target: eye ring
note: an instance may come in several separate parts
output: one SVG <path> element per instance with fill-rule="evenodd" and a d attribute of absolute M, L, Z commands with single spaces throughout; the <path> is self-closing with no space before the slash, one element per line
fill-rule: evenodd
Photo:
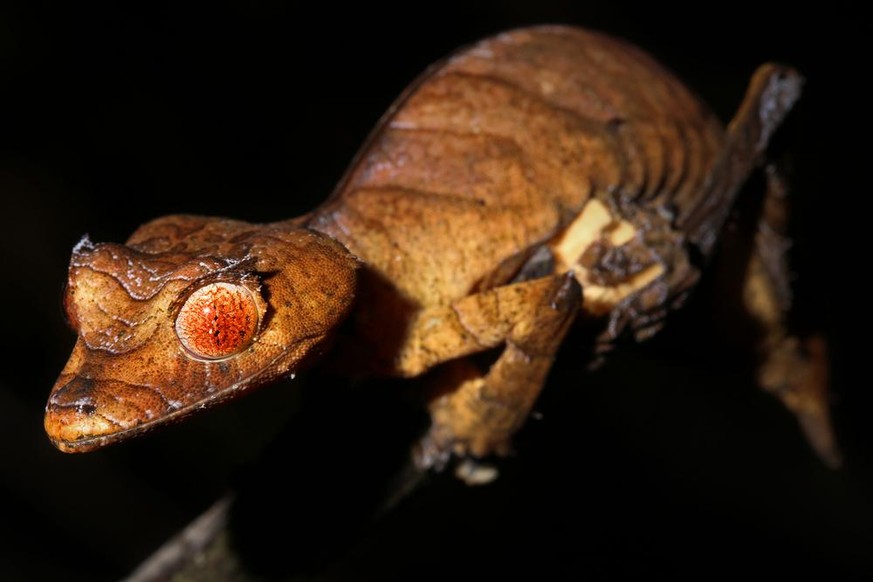
<path fill-rule="evenodd" d="M 252 291 L 246 286 L 228 282 L 220 281 L 204 285 L 190 294 L 178 312 L 175 323 L 175 332 L 183 347 L 195 358 L 206 360 L 218 360 L 228 358 L 241 352 L 252 343 L 259 326 L 259 313 L 258 306 Z"/>

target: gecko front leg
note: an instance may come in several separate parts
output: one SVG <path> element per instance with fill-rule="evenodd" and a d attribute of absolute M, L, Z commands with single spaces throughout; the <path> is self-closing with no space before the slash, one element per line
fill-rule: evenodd
<path fill-rule="evenodd" d="M 549 277 L 496 288 L 460 300 L 447 307 L 424 310 L 410 330 L 409 348 L 399 355 L 398 362 L 406 373 L 416 373 L 435 364 L 444 362 L 429 379 L 432 389 L 429 405 L 432 422 L 428 433 L 420 442 L 416 452 L 416 463 L 422 467 L 442 467 L 453 454 L 462 457 L 484 457 L 508 452 L 512 435 L 523 425 L 542 388 L 557 351 L 581 304 L 581 287 L 571 274 Z M 504 349 L 488 370 L 482 371 L 469 358 L 455 359 L 502 345 Z M 427 333 L 427 329 L 440 329 L 440 333 Z"/>

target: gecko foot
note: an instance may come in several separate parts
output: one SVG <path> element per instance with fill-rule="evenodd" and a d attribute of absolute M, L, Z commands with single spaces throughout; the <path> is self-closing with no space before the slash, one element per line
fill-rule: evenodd
<path fill-rule="evenodd" d="M 434 426 L 418 442 L 413 449 L 413 458 L 417 467 L 423 470 L 444 471 L 449 465 L 454 463 L 454 475 L 469 485 L 480 485 L 490 483 L 498 477 L 498 470 L 494 464 L 483 459 L 492 455 L 506 456 L 511 449 L 508 439 L 486 445 L 483 440 L 475 444 L 470 440 L 452 436 L 448 430 Z"/>

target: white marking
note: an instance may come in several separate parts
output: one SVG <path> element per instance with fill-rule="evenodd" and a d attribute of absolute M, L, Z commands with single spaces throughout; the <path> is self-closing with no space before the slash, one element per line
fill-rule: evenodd
<path fill-rule="evenodd" d="M 599 240 L 604 230 L 615 221 L 604 204 L 598 200 L 592 200 L 587 203 L 578 216 L 565 230 L 552 245 L 552 250 L 556 263 L 556 267 L 559 272 L 564 272 L 572 269 L 579 259 L 590 246 Z"/>
<path fill-rule="evenodd" d="M 632 223 L 622 219 L 618 219 L 612 215 L 606 205 L 598 200 L 592 200 L 587 203 L 578 216 L 553 243 L 551 248 L 555 259 L 556 272 L 572 271 L 583 289 L 583 310 L 595 316 L 605 315 L 627 296 L 649 284 L 663 274 L 664 268 L 659 264 L 653 264 L 623 281 L 613 286 L 598 285 L 591 281 L 589 270 L 578 262 L 590 246 L 603 239 L 617 247 L 628 243 L 638 236 L 638 231 Z"/>

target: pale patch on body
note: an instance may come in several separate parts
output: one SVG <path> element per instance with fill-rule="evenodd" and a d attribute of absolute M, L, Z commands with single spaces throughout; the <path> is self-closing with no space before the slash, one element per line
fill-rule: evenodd
<path fill-rule="evenodd" d="M 605 204 L 593 198 L 583 208 L 577 217 L 551 244 L 556 272 L 572 271 L 583 288 L 583 311 L 591 315 L 600 316 L 607 314 L 623 299 L 646 286 L 664 273 L 664 267 L 660 264 L 653 264 L 630 276 L 616 285 L 606 286 L 595 283 L 588 268 L 581 264 L 579 260 L 592 245 L 599 242 L 606 242 L 614 246 L 622 246 L 634 240 L 638 234 L 638 229 L 629 221 L 613 216 Z"/>

